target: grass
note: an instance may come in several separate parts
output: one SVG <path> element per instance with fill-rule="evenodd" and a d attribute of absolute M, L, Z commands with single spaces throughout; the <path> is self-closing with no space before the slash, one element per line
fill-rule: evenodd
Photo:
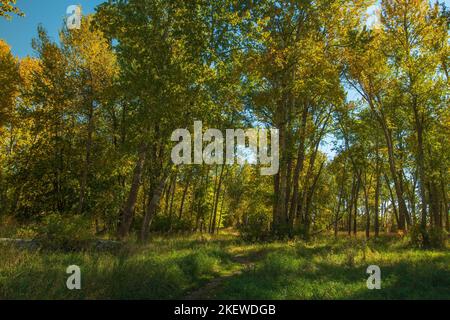
<path fill-rule="evenodd" d="M 337 241 L 323 240 L 312 244 L 296 243 L 275 248 L 258 263 L 253 270 L 245 272 L 226 283 L 222 291 L 217 294 L 215 298 L 224 299 L 450 299 L 450 254 L 449 250 L 435 251 L 428 251 L 409 248 L 402 243 L 398 244 L 394 239 L 384 239 L 380 241 L 371 241 L 367 243 L 363 241 L 342 239 Z M 366 284 L 367 277 L 366 270 L 369 265 L 377 265 L 381 268 L 382 276 L 382 290 L 368 290 Z"/>
<path fill-rule="evenodd" d="M 225 270 L 231 265 L 227 255 L 221 247 L 221 242 L 204 242 L 191 238 L 186 239 L 156 239 L 148 245 L 141 247 L 130 245 L 120 252 L 115 253 L 95 252 L 78 252 L 74 253 L 56 252 L 33 252 L 23 251 L 8 247 L 0 248 L 0 299 L 174 299 L 182 297 L 186 291 L 194 289 L 220 274 L 221 270 Z M 82 290 L 69 291 L 66 287 L 66 281 L 68 276 L 65 272 L 68 265 L 77 265 L 81 268 L 82 284 Z"/>
<path fill-rule="evenodd" d="M 195 290 L 199 290 L 213 279 L 222 279 L 219 285 L 214 286 L 214 294 L 208 293 L 208 298 L 227 299 L 450 299 L 450 250 L 429 251 L 410 248 L 403 242 L 397 239 L 389 238 L 367 241 L 343 238 L 338 240 L 316 240 L 311 243 L 299 242 L 278 242 L 258 244 L 244 243 L 233 235 L 228 234 L 209 238 L 197 235 L 188 237 L 156 238 L 143 247 L 131 244 L 119 252 L 78 252 L 74 253 L 39 251 L 35 252 L 23 251 L 8 247 L 0 247 L 0 299 L 182 299 Z M 80 266 L 82 274 L 82 290 L 69 291 L 66 287 L 66 267 L 74 264 Z M 380 266 L 382 274 L 382 290 L 368 290 L 366 286 L 366 267 L 373 264 Z"/>

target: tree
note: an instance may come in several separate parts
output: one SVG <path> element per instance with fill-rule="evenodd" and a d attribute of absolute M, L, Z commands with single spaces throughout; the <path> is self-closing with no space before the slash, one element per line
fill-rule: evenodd
<path fill-rule="evenodd" d="M 9 14 L 11 13 L 16 14 L 20 16 L 24 16 L 23 12 L 19 11 L 21 10 L 15 6 L 16 2 L 16 0 L 0 0 L 0 17 L 6 17 L 6 19 L 10 19 L 11 17 Z"/>
<path fill-rule="evenodd" d="M 0 127 L 5 124 L 7 120 L 9 115 L 14 107 L 16 97 L 18 93 L 20 81 L 19 72 L 19 65 L 17 60 L 12 54 L 8 45 L 2 40 L 0 40 L 0 80 L 2 84 L 0 91 Z"/>

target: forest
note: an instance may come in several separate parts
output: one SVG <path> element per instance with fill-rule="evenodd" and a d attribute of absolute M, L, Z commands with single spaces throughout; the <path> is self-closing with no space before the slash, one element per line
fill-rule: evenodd
<path fill-rule="evenodd" d="M 83 15 L 79 28 L 69 28 L 70 21 L 62 21 L 58 39 L 52 39 L 41 23 L 32 42 L 33 55 L 17 58 L 6 41 L 0 39 L 0 262 L 0 298 L 94 299 L 98 298 L 145 299 L 185 298 L 264 299 L 407 299 L 450 298 L 450 198 L 450 126 L 449 89 L 450 47 L 449 38 L 450 12 L 443 2 L 422 0 L 196 0 L 174 1 L 148 0 L 109 0 L 97 6 L 94 13 Z M 268 139 L 272 157 L 278 150 L 279 167 L 275 175 L 262 175 L 262 164 L 253 164 L 248 153 L 232 164 L 218 161 L 199 164 L 174 164 L 171 154 L 176 143 L 171 134 L 180 128 L 193 133 L 199 120 L 205 129 L 230 130 L 277 129 L 278 148 Z M 26 19 L 27 14 L 13 0 L 0 0 L 0 19 Z M 84 289 L 70 292 L 65 286 L 67 265 L 81 266 Z M 382 290 L 366 290 L 366 267 L 372 264 L 382 267 Z M 38 245 L 38 250 L 17 248 Z M 248 135 L 243 147 L 251 145 Z"/>

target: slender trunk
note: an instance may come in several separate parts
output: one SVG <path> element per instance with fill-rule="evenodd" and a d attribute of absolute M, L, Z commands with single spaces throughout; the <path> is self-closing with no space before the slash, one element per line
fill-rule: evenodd
<path fill-rule="evenodd" d="M 428 240 L 428 236 L 426 232 L 427 218 L 427 211 L 426 186 L 428 182 L 426 180 L 425 173 L 423 135 L 423 117 L 419 113 L 415 96 L 413 102 L 413 107 L 414 115 L 417 137 L 417 167 L 419 179 L 419 186 L 421 201 L 421 229 L 424 241 L 427 245 Z"/>
<path fill-rule="evenodd" d="M 138 157 L 133 174 L 132 182 L 129 194 L 127 199 L 121 210 L 120 215 L 121 219 L 120 224 L 118 230 L 118 237 L 121 239 L 126 237 L 129 233 L 133 218 L 136 203 L 143 170 L 146 158 L 147 145 L 144 143 L 142 143 L 139 148 L 139 153 Z"/>
<path fill-rule="evenodd" d="M 214 202 L 213 222 L 212 223 L 211 234 L 214 234 L 217 222 L 217 213 L 220 196 L 221 188 L 223 180 L 224 171 L 225 166 L 222 166 L 220 175 L 218 183 L 217 190 Z"/>
<path fill-rule="evenodd" d="M 358 172 L 357 180 L 356 185 L 354 201 L 354 207 L 353 226 L 353 233 L 356 237 L 357 233 L 357 222 L 358 204 L 359 193 L 361 182 L 361 172 Z"/>
<path fill-rule="evenodd" d="M 395 198 L 389 181 L 387 175 L 385 175 L 386 184 L 388 187 L 389 192 L 391 199 L 392 206 L 393 208 L 393 213 L 396 221 L 397 227 L 399 224 L 399 217 L 397 212 L 397 208 L 395 202 Z"/>
<path fill-rule="evenodd" d="M 274 179 L 275 186 L 274 190 L 276 195 L 274 204 L 273 217 L 273 230 L 276 235 L 284 235 L 288 221 L 287 216 L 286 204 L 287 188 L 287 168 L 288 152 L 287 148 L 288 126 L 288 118 L 287 111 L 288 97 L 284 96 L 278 105 L 275 124 L 279 129 L 279 143 L 280 161 L 279 172 Z"/>
<path fill-rule="evenodd" d="M 393 180 L 399 208 L 399 216 L 398 229 L 404 231 L 405 229 L 405 218 L 407 215 L 407 209 L 403 194 L 403 192 L 398 179 L 398 172 L 396 167 L 394 151 L 394 145 L 392 137 L 392 132 L 388 125 L 385 115 L 382 111 L 377 111 L 374 104 L 372 99 L 368 100 L 371 109 L 375 115 L 377 119 L 380 124 L 384 134 L 388 151 L 388 160 L 390 172 Z"/>
<path fill-rule="evenodd" d="M 442 229 L 443 225 L 441 217 L 441 209 L 439 193 L 437 186 L 435 182 L 431 182 L 429 183 L 430 187 L 429 186 L 430 193 L 429 191 L 430 197 L 430 207 L 434 223 L 434 227 L 439 228 L 437 229 Z"/>
<path fill-rule="evenodd" d="M 185 201 L 192 177 L 192 173 L 190 173 L 185 184 L 183 191 L 180 207 L 179 212 L 179 220 L 183 219 L 182 218 Z"/>
<path fill-rule="evenodd" d="M 365 172 L 365 184 L 363 188 L 364 194 L 364 199 L 366 215 L 366 229 L 365 227 L 366 238 L 369 239 L 370 237 L 370 217 L 369 198 L 369 191 L 370 185 L 368 185 L 367 180 L 367 175 Z"/>
<path fill-rule="evenodd" d="M 144 218 L 142 225 L 140 236 L 140 241 L 143 242 L 148 240 L 149 233 L 152 222 L 157 212 L 157 211 L 164 187 L 168 178 L 170 170 L 166 170 L 158 184 L 156 186 L 151 198 L 149 196 L 149 200 Z"/>
<path fill-rule="evenodd" d="M 218 221 L 217 230 L 217 234 L 219 234 L 222 218 L 223 210 L 224 208 L 225 194 L 226 191 L 224 191 L 224 193 L 222 197 L 220 212 Z"/>
<path fill-rule="evenodd" d="M 88 125 L 86 145 L 85 156 L 85 161 L 84 161 L 82 177 L 80 187 L 80 191 L 78 211 L 79 214 L 82 214 L 84 211 L 85 196 L 88 180 L 89 171 L 91 159 L 92 139 L 94 127 L 94 110 L 92 102 L 89 107 Z"/>
<path fill-rule="evenodd" d="M 339 218 L 342 203 L 344 190 L 344 186 L 346 174 L 346 163 L 344 166 L 340 188 L 339 192 L 337 209 L 335 214 L 334 225 L 334 237 L 337 238 L 338 236 L 338 216 Z"/>
<path fill-rule="evenodd" d="M 164 216 L 167 216 L 169 212 L 169 205 L 171 190 L 173 183 L 172 185 L 172 180 L 170 179 L 169 183 L 165 185 L 163 192 L 164 202 Z"/>
<path fill-rule="evenodd" d="M 298 215 L 299 184 L 300 175 L 303 170 L 305 157 L 305 150 L 306 128 L 308 111 L 308 107 L 309 106 L 305 105 L 303 110 L 302 117 L 302 125 L 300 137 L 300 142 L 298 151 L 297 160 L 296 166 L 294 170 L 293 183 L 293 190 L 290 210 L 289 211 L 289 220 L 290 229 L 292 229 L 294 225 L 296 219 Z"/>
<path fill-rule="evenodd" d="M 173 231 L 172 230 L 173 218 L 173 205 L 176 188 L 177 182 L 177 173 L 175 173 L 172 184 L 172 187 L 170 199 L 169 218 L 169 232 Z"/>
<path fill-rule="evenodd" d="M 308 194 L 305 211 L 305 239 L 309 240 L 312 220 L 312 216 L 310 210 L 311 205 L 314 197 L 315 190 L 317 186 L 318 181 L 322 173 L 325 162 L 322 162 L 321 164 L 318 172 L 314 179 L 313 183 L 308 192 Z"/>
<path fill-rule="evenodd" d="M 375 237 L 378 237 L 380 228 L 379 227 L 379 201 L 380 197 L 381 181 L 381 174 L 380 170 L 379 165 L 377 165 L 375 194 L 374 205 L 374 227 Z"/>
<path fill-rule="evenodd" d="M 441 177 L 440 181 L 441 189 L 443 200 L 443 213 L 445 216 L 445 224 L 447 232 L 450 232 L 450 224 L 449 220 L 450 210 L 450 205 L 447 196 L 447 192 L 445 186 L 444 180 L 442 172 L 441 173 Z"/>
<path fill-rule="evenodd" d="M 209 216 L 208 232 L 211 233 L 213 220 L 215 204 L 217 189 L 218 182 L 219 178 L 218 171 L 218 167 L 216 164 L 215 175 L 213 191 L 213 197 L 212 210 L 210 215 Z"/>
<path fill-rule="evenodd" d="M 351 193 L 349 198 L 347 207 L 348 211 L 348 224 L 347 228 L 348 236 L 352 235 L 351 234 L 352 217 L 353 207 L 354 200 L 353 199 L 355 196 L 356 183 L 355 174 L 353 174 L 352 183 L 352 188 Z"/>

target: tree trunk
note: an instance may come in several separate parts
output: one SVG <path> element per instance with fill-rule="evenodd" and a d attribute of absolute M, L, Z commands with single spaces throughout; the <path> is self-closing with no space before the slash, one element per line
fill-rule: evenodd
<path fill-rule="evenodd" d="M 89 169 L 91 160 L 92 138 L 94 127 L 94 110 L 92 102 L 89 107 L 88 125 L 86 145 L 85 156 L 85 161 L 84 161 L 82 177 L 80 187 L 79 205 L 78 212 L 80 214 L 82 214 L 84 210 L 85 196 L 88 181 Z"/>
<path fill-rule="evenodd" d="M 185 184 L 183 191 L 180 207 L 179 212 L 179 220 L 183 219 L 182 218 L 185 201 L 192 177 L 192 173 L 190 173 Z"/>
<path fill-rule="evenodd" d="M 366 227 L 365 229 L 366 239 L 369 239 L 370 237 L 370 217 L 369 198 L 369 190 L 370 186 L 367 186 L 367 176 L 365 180 L 364 193 L 365 206 L 366 216 Z"/>
<path fill-rule="evenodd" d="M 225 190 L 223 195 L 222 198 L 220 212 L 218 221 L 217 230 L 217 234 L 219 234 L 222 218 L 223 211 L 224 207 L 225 195 L 226 190 Z"/>
<path fill-rule="evenodd" d="M 213 218 L 211 230 L 210 234 L 214 234 L 217 222 L 217 213 L 220 196 L 221 188 L 223 180 L 224 171 L 225 166 L 222 166 L 220 175 L 218 183 L 217 190 L 215 197 L 214 204 Z"/>
<path fill-rule="evenodd" d="M 372 98 L 368 99 L 369 105 L 372 111 L 375 115 L 383 131 L 385 138 L 386 144 L 388 151 L 388 160 L 390 172 L 393 180 L 398 203 L 399 209 L 399 216 L 398 229 L 404 231 L 405 229 L 405 218 L 407 215 L 407 209 L 402 190 L 397 176 L 398 172 L 396 167 L 394 151 L 394 146 L 393 142 L 391 129 L 388 127 L 388 123 L 384 114 L 382 111 L 377 111 Z"/>
<path fill-rule="evenodd" d="M 335 214 L 334 225 L 334 237 L 337 238 L 338 236 L 338 218 L 340 214 L 340 211 L 344 194 L 344 188 L 346 173 L 346 164 L 345 162 L 344 166 L 340 188 L 339 192 L 337 209 Z"/>
<path fill-rule="evenodd" d="M 380 197 L 381 181 L 381 173 L 380 166 L 377 159 L 376 179 L 375 195 L 374 204 L 374 227 L 375 237 L 379 236 L 380 227 L 379 229 L 379 201 Z"/>
<path fill-rule="evenodd" d="M 407 210 L 402 191 L 399 181 L 397 177 L 398 172 L 397 171 L 394 158 L 394 148 L 392 140 L 392 136 L 387 128 L 384 129 L 387 142 L 388 150 L 389 166 L 391 174 L 393 181 L 398 203 L 398 229 L 404 232 L 405 228 L 405 218 Z"/>
<path fill-rule="evenodd" d="M 442 172 L 441 173 L 441 182 L 440 180 L 441 185 L 441 189 L 443 200 L 443 213 L 445 216 L 445 224 L 447 232 L 450 232 L 450 224 L 449 220 L 450 210 L 450 205 L 447 196 L 447 192 L 445 186 L 444 180 Z"/>
<path fill-rule="evenodd" d="M 357 233 L 357 222 L 358 204 L 359 193 L 361 182 L 361 172 L 358 172 L 357 180 L 356 185 L 354 201 L 354 207 L 353 226 L 353 233 L 356 237 Z"/>
<path fill-rule="evenodd" d="M 325 162 L 322 162 L 321 164 L 318 172 L 314 179 L 312 186 L 309 189 L 306 203 L 305 212 L 305 239 L 309 240 L 310 236 L 310 232 L 312 220 L 312 216 L 310 210 L 311 205 L 313 200 L 315 191 L 317 184 L 322 172 Z"/>
<path fill-rule="evenodd" d="M 391 199 L 391 204 L 392 202 L 394 216 L 398 227 L 399 223 L 399 216 L 397 212 L 397 208 L 395 202 L 395 198 L 391 188 L 390 183 L 388 179 L 387 175 L 385 175 L 386 184 L 388 187 L 389 192 Z"/>
<path fill-rule="evenodd" d="M 356 187 L 356 183 L 355 174 L 353 174 L 352 183 L 352 188 L 350 196 L 348 202 L 348 207 L 347 205 L 348 213 L 348 223 L 347 228 L 348 236 L 352 235 L 351 234 L 352 218 L 353 206 L 354 202 L 353 198 L 355 197 L 356 190 L 355 192 Z"/>
<path fill-rule="evenodd" d="M 173 231 L 172 230 L 173 216 L 173 206 L 174 198 L 176 190 L 177 180 L 177 172 L 176 172 L 173 179 L 172 183 L 172 187 L 170 199 L 169 218 L 169 232 Z"/>
<path fill-rule="evenodd" d="M 129 194 L 127 200 L 124 205 L 122 209 L 120 214 L 121 220 L 118 230 L 118 238 L 121 239 L 125 238 L 129 233 L 133 218 L 136 203 L 143 170 L 146 158 L 147 146 L 144 142 L 140 145 L 138 159 L 135 168 L 133 172 L 133 177 L 131 186 Z"/>
<path fill-rule="evenodd" d="M 287 188 L 287 168 L 288 152 L 287 152 L 288 120 L 287 111 L 288 97 L 284 95 L 278 105 L 275 117 L 276 117 L 275 125 L 279 128 L 279 142 L 280 162 L 279 171 L 274 180 L 274 190 L 276 195 L 275 197 L 273 213 L 273 232 L 277 235 L 284 235 L 287 230 L 288 223 L 286 206 Z"/>
<path fill-rule="evenodd" d="M 297 160 L 296 166 L 294 170 L 294 174 L 292 182 L 293 182 L 293 190 L 290 210 L 289 211 L 289 226 L 292 231 L 296 219 L 298 215 L 299 184 L 300 176 L 303 170 L 305 157 L 305 142 L 306 128 L 308 111 L 308 107 L 306 104 L 303 109 L 302 118 L 302 125 L 300 137 L 300 142 L 298 151 Z"/>
<path fill-rule="evenodd" d="M 148 240 L 149 232 L 152 222 L 156 214 L 162 194 L 165 185 L 169 175 L 170 170 L 166 170 L 166 171 L 160 181 L 156 186 L 152 196 L 149 200 L 143 222 L 140 235 L 140 242 L 144 242 Z"/>

